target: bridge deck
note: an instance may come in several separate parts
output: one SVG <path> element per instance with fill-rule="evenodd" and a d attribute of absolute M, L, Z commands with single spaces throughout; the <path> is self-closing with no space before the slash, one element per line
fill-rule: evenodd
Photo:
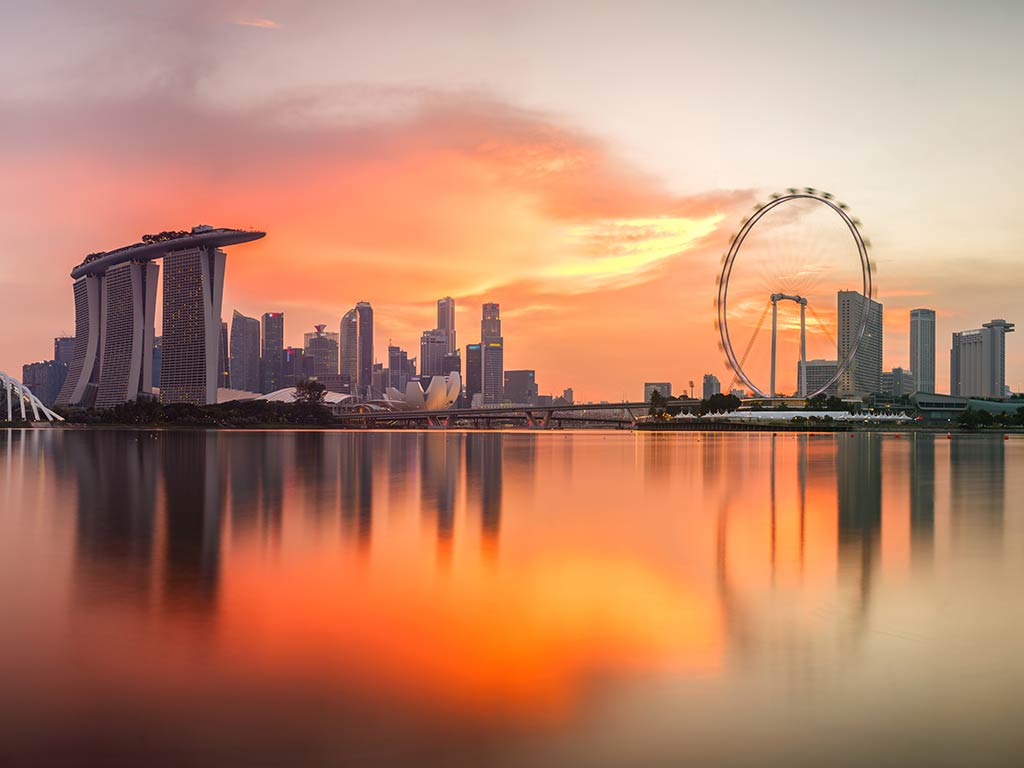
<path fill-rule="evenodd" d="M 469 409 L 463 409 L 395 411 L 375 411 L 363 413 L 343 413 L 334 415 L 337 423 L 366 425 L 388 423 L 424 422 L 444 426 L 457 422 L 470 422 L 512 420 L 522 420 L 528 423 L 539 422 L 545 425 L 553 422 L 592 423 L 604 423 L 620 425 L 632 424 L 637 416 L 644 415 L 651 406 L 648 402 L 614 403 L 530 406 L 504 406 Z M 625 411 L 630 418 L 620 419 L 608 418 L 605 414 L 612 411 Z M 687 400 L 677 403 L 684 407 L 694 407 L 700 404 L 698 400 Z M 602 415 L 591 417 L 587 415 L 595 412 Z"/>

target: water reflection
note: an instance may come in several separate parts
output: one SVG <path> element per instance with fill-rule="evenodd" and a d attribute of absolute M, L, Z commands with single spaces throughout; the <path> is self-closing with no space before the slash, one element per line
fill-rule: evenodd
<path fill-rule="evenodd" d="M 202 689 L 218 734 L 202 733 L 230 756 L 243 730 L 226 701 L 247 700 L 265 727 L 256 741 L 273 755 L 289 755 L 296 735 L 317 745 L 313 761 L 328 764 L 363 750 L 372 765 L 429 753 L 436 762 L 478 764 L 484 754 L 521 764 L 675 761 L 723 748 L 738 765 L 749 755 L 738 745 L 731 754 L 722 730 L 761 717 L 779 730 L 760 746 L 798 762 L 808 745 L 783 714 L 822 700 L 838 723 L 837 740 L 853 739 L 873 722 L 859 689 L 892 673 L 891 658 L 898 655 L 907 697 L 934 695 L 941 646 L 905 649 L 906 637 L 940 637 L 978 621 L 993 629 L 970 658 L 981 672 L 1006 663 L 1024 632 L 1021 616 L 955 598 L 965 568 L 994 601 L 1021 584 L 1022 566 L 1005 537 L 1020 534 L 1020 510 L 1008 500 L 1021 460 L 1014 441 L 976 437 L 849 435 L 671 435 L 396 432 L 0 431 L 2 593 L 17 631 L 0 640 L 0 678 L 14 694 L 40 687 L 38 667 L 52 670 L 33 711 L 0 710 L 0 739 L 33 753 L 25 740 L 52 724 L 51 713 L 84 706 L 101 725 L 142 688 L 147 700 L 173 708 Z M 156 745 L 182 728 L 196 738 L 198 723 L 169 719 L 167 730 L 141 715 Z M 933 726 L 908 709 L 889 715 L 910 732 L 929 735 Z M 1013 720 L 997 691 L 983 709 L 992 724 Z M 349 720 L 341 735 L 309 712 L 319 707 Z M 656 731 L 672 714 L 689 718 L 701 728 Z M 973 716 L 951 701 L 949 713 L 973 724 Z M 966 745 L 970 728 L 944 734 Z M 1005 684 L 1024 683 L 1019 662 Z M 996 738 L 987 747 L 1003 755 L 1007 740 Z M 921 617 L 922 604 L 951 608 Z M 908 635 L 903 624 L 909 615 L 920 623 Z M 634 733 L 649 733 L 639 752 Z"/>

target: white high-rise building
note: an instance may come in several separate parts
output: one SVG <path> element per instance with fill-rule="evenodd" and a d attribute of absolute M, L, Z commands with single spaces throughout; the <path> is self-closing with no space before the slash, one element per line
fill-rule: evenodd
<path fill-rule="evenodd" d="M 914 393 L 915 379 L 913 372 L 897 367 L 890 371 L 882 373 L 882 394 L 896 398 Z"/>
<path fill-rule="evenodd" d="M 711 396 L 721 393 L 721 387 L 720 380 L 712 374 L 704 374 L 703 379 L 702 394 L 703 400 L 708 400 Z"/>
<path fill-rule="evenodd" d="M 840 375 L 838 391 L 840 395 L 877 393 L 881 391 L 881 382 L 883 347 L 883 308 L 881 304 L 856 291 L 839 291 L 837 296 L 838 312 L 838 360 L 845 360 L 853 347 L 865 312 L 867 313 L 867 323 L 855 355 L 847 369 Z"/>
<path fill-rule="evenodd" d="M 927 393 L 935 393 L 935 355 L 936 333 L 936 312 L 930 309 L 920 308 L 911 310 L 910 317 L 910 368 L 914 374 L 914 390 Z"/>
<path fill-rule="evenodd" d="M 805 387 L 804 391 L 809 395 L 816 392 L 828 382 L 835 374 L 838 364 L 838 360 L 819 359 L 807 360 L 805 365 L 802 361 L 798 361 L 798 382 L 804 380 Z M 836 395 L 838 391 L 838 382 L 834 382 L 821 394 L 830 395 Z"/>
<path fill-rule="evenodd" d="M 1005 398 L 1005 334 L 1014 331 L 1015 325 L 1002 319 L 994 319 L 981 328 L 953 333 L 950 357 L 950 395 L 968 397 Z"/>
<path fill-rule="evenodd" d="M 455 316 L 455 300 L 451 297 L 446 297 L 437 301 L 437 329 L 445 333 L 447 340 L 447 346 L 446 353 L 453 354 L 458 350 L 456 339 Z"/>
<path fill-rule="evenodd" d="M 650 402 L 654 392 L 657 391 L 661 397 L 666 398 L 672 397 L 672 384 L 669 382 L 644 382 L 644 402 Z"/>

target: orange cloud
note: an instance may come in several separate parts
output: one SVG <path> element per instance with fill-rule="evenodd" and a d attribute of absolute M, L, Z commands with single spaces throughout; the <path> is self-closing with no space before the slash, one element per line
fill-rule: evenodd
<path fill-rule="evenodd" d="M 240 26 L 245 26 L 266 29 L 278 29 L 281 25 L 277 22 L 269 19 L 259 18 L 253 18 L 234 21 L 230 23 Z"/>
<path fill-rule="evenodd" d="M 338 121 L 319 100 L 297 101 L 240 114 L 171 102 L 173 128 L 143 113 L 113 109 L 113 116 L 88 115 L 40 175 L 36 157 L 22 155 L 12 170 L 22 194 L 67 212 L 67 238 L 43 245 L 54 272 L 50 316 L 65 318 L 44 335 L 71 326 L 69 269 L 84 253 L 133 241 L 142 231 L 202 223 L 265 228 L 268 238 L 230 253 L 224 315 L 235 307 L 248 314 L 281 309 L 287 313 L 286 339 L 295 344 L 314 322 L 337 323 L 345 309 L 363 298 L 376 306 L 377 349 L 390 340 L 417 353 L 419 333 L 434 324 L 433 300 L 444 295 L 456 296 L 461 343 L 476 339 L 480 301 L 499 300 L 505 314 L 506 368 L 536 367 L 543 392 L 573 386 L 582 397 L 607 398 L 636 395 L 645 377 L 698 377 L 714 358 L 715 337 L 709 331 L 717 256 L 726 241 L 723 228 L 752 197 L 746 191 L 687 196 L 673 195 L 661 180 L 630 165 L 597 138 L 561 127 L 547 115 L 521 110 L 480 97 L 386 92 L 359 95 L 358 105 L 371 116 Z M 104 134 L 108 120 L 123 118 L 124 142 Z M 699 334 L 679 333 L 693 323 Z"/>

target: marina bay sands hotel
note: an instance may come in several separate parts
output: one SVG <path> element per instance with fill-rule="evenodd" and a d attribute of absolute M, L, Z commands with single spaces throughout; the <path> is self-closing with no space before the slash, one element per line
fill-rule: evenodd
<path fill-rule="evenodd" d="M 226 255 L 222 248 L 263 238 L 265 232 L 217 228 L 201 225 L 188 232 L 176 231 L 143 236 L 141 242 L 110 251 L 91 254 L 72 271 L 76 326 L 73 359 L 56 404 L 107 407 L 152 394 L 152 362 L 155 332 L 154 318 L 159 267 L 155 261 L 163 258 L 161 403 L 209 404 L 217 401 L 220 334 Z"/>

